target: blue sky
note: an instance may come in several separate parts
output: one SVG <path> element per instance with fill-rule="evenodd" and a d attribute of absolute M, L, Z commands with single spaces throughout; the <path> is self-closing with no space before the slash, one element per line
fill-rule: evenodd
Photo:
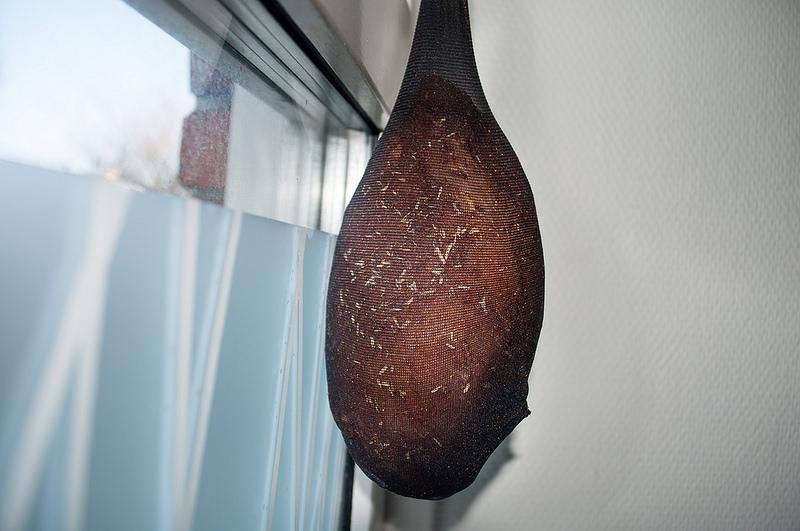
<path fill-rule="evenodd" d="M 171 145 L 179 141 L 182 118 L 193 109 L 194 99 L 189 90 L 188 70 L 189 56 L 188 50 L 120 0 L 34 0 L 15 2 L 3 0 L 0 4 L 0 159 L 80 173 L 92 172 L 95 159 L 109 157 L 133 136 L 168 131 Z"/>

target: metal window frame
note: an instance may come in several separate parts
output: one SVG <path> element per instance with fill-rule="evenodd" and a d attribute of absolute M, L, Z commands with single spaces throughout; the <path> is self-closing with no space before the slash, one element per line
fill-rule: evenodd
<path fill-rule="evenodd" d="M 325 7 L 313 0 L 126 0 L 128 4 L 169 33 L 185 46 L 206 59 L 247 89 L 279 107 L 282 103 L 264 87 L 276 89 L 295 104 L 312 106 L 324 105 L 347 127 L 378 133 L 385 125 L 399 82 L 379 88 L 356 53 L 358 47 L 372 45 L 359 41 L 359 35 L 349 35 L 335 24 L 332 16 L 334 5 Z M 381 49 L 391 49 L 394 53 L 381 62 L 381 69 L 401 72 L 410 47 L 412 10 L 405 0 L 393 0 L 394 8 L 386 11 L 384 17 L 397 18 L 404 30 L 389 37 L 393 42 L 381 43 Z M 372 24 L 370 20 L 360 20 L 360 26 Z M 356 8 L 354 13 L 364 12 Z"/>

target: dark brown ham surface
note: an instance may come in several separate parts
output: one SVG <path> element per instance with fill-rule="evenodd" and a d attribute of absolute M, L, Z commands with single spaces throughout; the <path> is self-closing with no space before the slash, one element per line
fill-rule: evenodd
<path fill-rule="evenodd" d="M 334 255 L 327 302 L 326 359 L 331 410 L 355 462 L 380 486 L 402 495 L 427 499 L 445 498 L 471 484 L 490 454 L 529 412 L 527 404 L 528 380 L 542 323 L 544 296 L 544 263 L 534 201 L 528 181 L 515 154 L 487 106 L 475 68 L 466 3 L 460 0 L 424 0 L 404 81 L 393 113 L 346 213 Z"/>

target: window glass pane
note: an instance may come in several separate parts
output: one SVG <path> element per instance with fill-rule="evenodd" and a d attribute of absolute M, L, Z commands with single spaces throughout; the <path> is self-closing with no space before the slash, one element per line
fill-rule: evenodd
<path fill-rule="evenodd" d="M 170 30 L 185 42 L 199 42 L 196 55 L 122 1 L 93 0 L 65 3 L 52 0 L 28 1 L 0 5 L 0 103 L 0 159 L 73 173 L 98 175 L 127 184 L 195 196 L 240 210 L 315 229 L 337 232 L 344 208 L 368 159 L 374 137 L 365 123 L 347 123 L 304 87 L 310 83 L 253 63 L 260 55 L 247 58 L 229 52 L 231 47 L 222 41 L 210 46 L 189 24 L 172 24 Z M 229 26 L 233 18 L 224 12 L 217 18 Z"/>
<path fill-rule="evenodd" d="M 3 2 L 0 6 L 0 116 L 4 127 L 0 128 L 0 158 L 42 167 L 75 173 L 102 173 L 111 178 L 124 176 L 147 186 L 163 186 L 165 180 L 177 173 L 182 119 L 191 110 L 194 102 L 188 84 L 189 65 L 185 49 L 121 1 L 83 0 L 79 2 L 61 2 L 54 0 L 33 0 L 28 2 Z"/>
<path fill-rule="evenodd" d="M 335 233 L 371 152 L 375 129 L 360 100 L 343 94 L 336 79 L 319 71 L 258 0 L 36 0 L 0 3 L 0 179 L 0 242 L 13 251 L 0 261 L 0 311 L 17 317 L 0 329 L 8 347 L 0 353 L 0 433 L 0 529 L 65 527 L 204 528 L 332 528 L 342 509 L 344 445 L 328 409 L 324 363 L 324 301 L 335 236 L 296 225 Z"/>

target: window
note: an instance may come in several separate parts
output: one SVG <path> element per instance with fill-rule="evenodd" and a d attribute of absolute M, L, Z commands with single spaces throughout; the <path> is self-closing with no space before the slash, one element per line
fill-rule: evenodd
<path fill-rule="evenodd" d="M 39 0 L 0 5 L 0 178 L 5 192 L 0 198 L 0 338 L 0 528 L 273 529 L 334 527 L 342 515 L 344 446 L 328 411 L 324 372 L 324 303 L 328 269 L 342 212 L 366 165 L 376 133 L 385 122 L 393 83 L 399 84 L 413 17 L 405 1 L 389 2 L 380 11 L 402 22 L 366 25 L 405 45 L 397 47 L 370 36 L 373 49 L 357 38 L 346 47 L 339 34 L 352 35 L 343 1 L 291 2 L 155 0 L 58 2 Z"/>

